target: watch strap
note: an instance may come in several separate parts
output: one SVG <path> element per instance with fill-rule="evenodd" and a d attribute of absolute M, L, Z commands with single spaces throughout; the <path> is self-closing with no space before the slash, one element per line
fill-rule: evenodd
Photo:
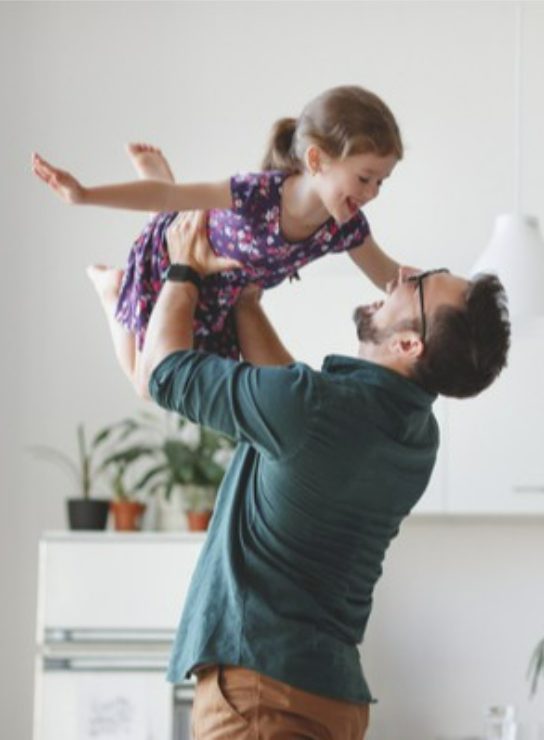
<path fill-rule="evenodd" d="M 178 263 L 171 263 L 167 269 L 165 275 L 165 280 L 176 282 L 190 282 L 196 286 L 199 291 L 202 284 L 202 276 L 195 270 L 187 265 Z"/>

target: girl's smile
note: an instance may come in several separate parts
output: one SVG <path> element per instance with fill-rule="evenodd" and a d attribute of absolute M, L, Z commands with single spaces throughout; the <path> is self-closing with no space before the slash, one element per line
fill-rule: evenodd
<path fill-rule="evenodd" d="M 397 162 L 397 158 L 393 155 L 381 156 L 369 152 L 352 155 L 342 159 L 331 159 L 321 152 L 319 167 L 315 177 L 316 183 L 316 189 L 325 209 L 340 224 L 344 223 L 356 215 L 361 207 L 376 197 L 379 193 L 382 182 L 391 174 Z"/>

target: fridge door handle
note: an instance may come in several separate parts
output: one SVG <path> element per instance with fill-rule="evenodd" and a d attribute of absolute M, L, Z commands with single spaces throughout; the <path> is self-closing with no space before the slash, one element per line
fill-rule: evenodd
<path fill-rule="evenodd" d="M 164 657 L 158 656 L 113 656 L 109 657 L 103 656 L 43 656 L 43 670 L 47 672 L 51 671 L 74 672 L 113 672 L 117 671 L 152 672 L 166 672 L 168 660 Z"/>
<path fill-rule="evenodd" d="M 54 644 L 65 643 L 125 643 L 172 644 L 175 634 L 174 630 L 164 629 L 119 629 L 64 627 L 49 627 L 44 630 L 44 643 Z"/>

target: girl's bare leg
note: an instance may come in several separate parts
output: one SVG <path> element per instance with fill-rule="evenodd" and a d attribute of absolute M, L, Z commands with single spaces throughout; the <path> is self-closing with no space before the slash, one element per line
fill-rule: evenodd
<path fill-rule="evenodd" d="M 99 296 L 100 302 L 105 312 L 116 356 L 123 371 L 136 387 L 138 357 L 139 353 L 136 346 L 135 336 L 119 323 L 115 316 L 120 287 L 123 276 L 122 270 L 102 265 L 95 265 L 87 267 L 87 274 Z"/>
<path fill-rule="evenodd" d="M 137 173 L 141 179 L 152 179 L 175 183 L 174 176 L 168 162 L 160 149 L 151 145 L 144 143 L 131 143 L 127 145 L 127 152 Z M 157 214 L 149 213 L 152 218 Z"/>
<path fill-rule="evenodd" d="M 176 182 L 171 169 L 161 150 L 146 143 L 131 143 L 127 145 L 127 153 L 140 179 L 150 179 L 171 182 Z M 153 217 L 155 213 L 148 214 Z"/>
<path fill-rule="evenodd" d="M 122 369 L 133 385 L 139 392 L 138 378 L 140 354 L 137 348 L 134 335 L 119 323 L 115 315 L 123 274 L 122 270 L 102 265 L 92 265 L 87 268 L 87 274 L 93 285 L 98 295 L 106 316 L 116 356 Z M 144 143 L 132 143 L 127 146 L 127 152 L 136 171 L 141 179 L 152 179 L 170 182 L 174 182 L 174 177 L 167 161 L 160 149 Z"/>

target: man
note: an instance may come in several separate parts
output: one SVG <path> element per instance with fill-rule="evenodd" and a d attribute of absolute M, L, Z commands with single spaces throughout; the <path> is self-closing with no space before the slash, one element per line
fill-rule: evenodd
<path fill-rule="evenodd" d="M 496 278 L 487 275 L 471 283 L 442 270 L 413 276 L 401 270 L 382 301 L 355 311 L 359 345 L 358 358 L 328 356 L 320 373 L 292 360 L 263 313 L 255 291 L 244 294 L 236 308 L 237 327 L 245 364 L 192 350 L 192 321 L 201 277 L 223 266 L 208 249 L 203 233 L 181 223 L 171 230 L 169 248 L 174 262 L 151 319 L 144 349 L 142 383 L 160 405 L 233 437 L 240 443 L 220 490 L 214 516 L 193 580 L 171 659 L 169 678 L 177 682 L 193 672 L 199 676 L 193 716 L 195 738 L 206 740 L 225 738 L 331 738 L 361 740 L 367 728 L 369 704 L 373 699 L 362 672 L 358 650 L 371 609 L 373 592 L 387 547 L 428 483 L 438 447 L 438 429 L 431 407 L 437 393 L 462 397 L 476 394 L 491 383 L 505 364 L 509 340 L 509 327 L 503 290 Z"/>

